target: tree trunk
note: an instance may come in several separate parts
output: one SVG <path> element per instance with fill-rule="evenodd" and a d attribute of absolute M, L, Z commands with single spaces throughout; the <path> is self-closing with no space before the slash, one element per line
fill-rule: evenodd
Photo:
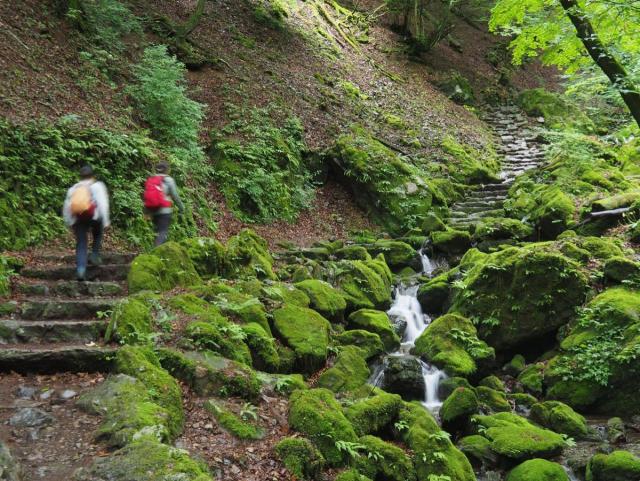
<path fill-rule="evenodd" d="M 186 39 L 186 38 L 197 26 L 204 12 L 205 6 L 205 0 L 199 0 L 193 12 L 185 23 L 176 29 L 176 35 L 182 40 Z"/>
<path fill-rule="evenodd" d="M 640 93 L 622 64 L 616 59 L 602 42 L 596 33 L 590 21 L 583 10 L 579 6 L 576 0 L 559 0 L 562 6 L 576 29 L 579 38 L 594 61 L 601 69 L 617 89 L 638 125 L 640 126 Z"/>

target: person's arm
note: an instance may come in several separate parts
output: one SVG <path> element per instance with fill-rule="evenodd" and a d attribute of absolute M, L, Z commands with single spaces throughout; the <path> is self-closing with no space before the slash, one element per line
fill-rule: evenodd
<path fill-rule="evenodd" d="M 99 219 L 100 219 L 104 228 L 109 227 L 110 225 L 109 199 L 107 190 L 105 184 L 102 182 L 95 182 L 92 186 L 94 198 L 96 203 L 96 208 L 98 212 Z"/>
<path fill-rule="evenodd" d="M 166 179 L 168 190 L 169 195 L 177 206 L 180 213 L 184 213 L 184 205 L 178 193 L 177 186 L 175 180 L 171 177 L 167 177 Z"/>
<path fill-rule="evenodd" d="M 67 192 L 62 211 L 64 221 L 67 226 L 70 227 L 75 223 L 75 219 L 71 212 L 71 205 L 70 207 L 71 200 L 71 196 L 73 192 L 75 186 L 70 188 Z"/>

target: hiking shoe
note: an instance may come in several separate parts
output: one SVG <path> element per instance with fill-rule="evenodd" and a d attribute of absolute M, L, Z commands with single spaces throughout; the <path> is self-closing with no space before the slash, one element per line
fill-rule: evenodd
<path fill-rule="evenodd" d="M 76 277 L 78 282 L 84 282 L 86 279 L 86 270 L 84 269 L 78 269 L 77 271 L 77 275 Z"/>
<path fill-rule="evenodd" d="M 100 255 L 92 253 L 89 257 L 88 259 L 88 263 L 93 266 L 98 266 L 102 265 L 102 259 Z"/>

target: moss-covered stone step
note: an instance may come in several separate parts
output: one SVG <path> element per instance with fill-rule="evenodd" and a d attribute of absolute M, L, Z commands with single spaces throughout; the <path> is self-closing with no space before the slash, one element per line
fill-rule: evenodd
<path fill-rule="evenodd" d="M 64 281 L 43 281 L 45 282 L 28 283 L 24 282 L 17 284 L 17 289 L 19 293 L 32 296 L 62 296 L 69 297 L 92 296 L 97 297 L 120 296 L 125 294 L 125 287 L 117 282 L 104 282 L 100 281 L 92 282 Z"/>
<path fill-rule="evenodd" d="M 127 264 L 131 263 L 137 254 L 133 253 L 103 252 L 101 256 L 103 264 Z M 54 254 L 46 254 L 38 258 L 44 262 L 67 264 L 75 264 L 75 255 L 71 254 L 60 255 Z"/>
<path fill-rule="evenodd" d="M 104 332 L 106 324 L 102 320 L 82 321 L 73 320 L 65 321 L 34 321 L 12 320 L 0 320 L 0 344 L 42 343 L 73 342 L 81 342 L 86 343 L 99 340 Z"/>
<path fill-rule="evenodd" d="M 75 319 L 79 319 L 99 317 L 101 313 L 106 313 L 112 310 L 116 301 L 112 299 L 84 300 L 27 300 L 22 303 L 17 312 L 22 319 L 31 320 Z"/>
<path fill-rule="evenodd" d="M 38 346 L 9 345 L 3 346 L 0 350 L 0 372 L 37 373 L 74 372 L 106 372 L 112 370 L 117 348 L 97 346 L 86 346 L 82 344 L 69 344 L 50 346 L 46 345 Z"/>
<path fill-rule="evenodd" d="M 76 269 L 72 266 L 53 266 L 49 267 L 26 268 L 22 269 L 20 274 L 24 277 L 40 279 L 61 280 L 76 280 Z M 93 266 L 88 268 L 86 275 L 87 280 L 114 281 L 121 281 L 126 280 L 129 270 L 129 264 L 107 264 L 97 267 Z"/>

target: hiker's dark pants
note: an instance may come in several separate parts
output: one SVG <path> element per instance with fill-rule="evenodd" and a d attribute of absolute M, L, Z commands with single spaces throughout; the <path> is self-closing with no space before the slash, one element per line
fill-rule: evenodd
<path fill-rule="evenodd" d="M 103 235 L 103 227 L 101 221 L 86 221 L 78 220 L 74 225 L 74 230 L 76 238 L 76 261 L 78 274 L 84 274 L 87 266 L 88 250 L 88 234 L 90 230 L 92 232 L 93 242 L 92 251 L 95 256 L 99 255 L 101 247 Z"/>
<path fill-rule="evenodd" d="M 168 213 L 166 214 L 154 214 L 152 218 L 154 227 L 156 233 L 155 246 L 158 246 L 166 242 L 171 221 L 172 213 Z"/>

